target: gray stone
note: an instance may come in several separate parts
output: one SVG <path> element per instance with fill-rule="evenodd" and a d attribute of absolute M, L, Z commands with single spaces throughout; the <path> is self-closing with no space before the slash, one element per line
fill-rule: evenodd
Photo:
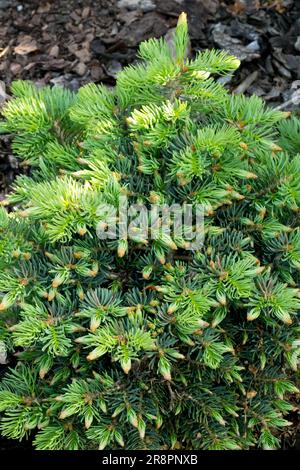
<path fill-rule="evenodd" d="M 156 6 L 153 0 L 119 0 L 118 3 L 118 7 L 121 8 L 125 8 L 130 11 L 137 10 L 139 9 L 145 13 L 148 12 L 155 10 Z"/>
<path fill-rule="evenodd" d="M 129 10 L 134 10 L 139 8 L 140 0 L 119 0 L 118 5 L 119 8 L 125 8 Z"/>
<path fill-rule="evenodd" d="M 230 36 L 229 31 L 227 27 L 221 23 L 216 23 L 212 28 L 212 34 L 214 42 L 222 49 L 237 57 L 240 61 L 250 61 L 260 57 L 260 48 L 259 44 L 257 40 L 252 41 L 246 46 L 237 38 Z"/>
<path fill-rule="evenodd" d="M 151 0 L 140 0 L 140 8 L 144 13 L 149 12 L 155 10 L 156 6 L 154 2 Z"/>
<path fill-rule="evenodd" d="M 108 75 L 114 78 L 116 78 L 118 73 L 122 70 L 122 66 L 120 62 L 116 60 L 113 60 L 109 61 L 106 67 L 106 71 Z"/>
<path fill-rule="evenodd" d="M 260 46 L 257 40 L 255 40 L 253 41 L 246 46 L 246 48 L 249 52 L 253 53 L 261 51 L 260 50 Z"/>

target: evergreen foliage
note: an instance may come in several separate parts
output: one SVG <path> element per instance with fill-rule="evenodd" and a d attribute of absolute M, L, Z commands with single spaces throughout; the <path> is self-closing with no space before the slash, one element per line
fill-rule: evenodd
<path fill-rule="evenodd" d="M 37 89 L 30 83 L 18 81 L 13 84 L 14 98 L 5 104 L 1 132 L 14 135 L 13 153 L 32 168 L 30 176 L 19 176 L 7 201 L 15 210 L 0 209 L 0 338 L 13 362 L 0 384 L 1 434 L 9 438 L 22 439 L 32 434 L 36 449 L 177 449 L 247 449 L 256 446 L 267 449 L 280 447 L 280 431 L 290 424 L 287 416 L 295 407 L 291 397 L 297 391 L 297 369 L 299 365 L 300 253 L 300 119 L 268 108 L 260 98 L 230 95 L 216 78 L 234 72 L 240 61 L 222 51 L 203 51 L 192 60 L 186 57 L 188 37 L 186 17 L 182 13 L 171 46 L 163 39 L 150 39 L 139 46 L 140 62 L 121 71 L 114 90 L 89 83 L 76 94 L 58 87 Z M 183 240 L 162 235 L 158 240 L 145 240 L 139 232 L 134 239 L 98 240 L 95 227 L 106 220 L 98 205 L 108 203 L 117 208 L 120 195 L 127 195 L 131 203 L 202 204 L 205 211 L 205 237 L 202 249 L 189 251 Z"/>

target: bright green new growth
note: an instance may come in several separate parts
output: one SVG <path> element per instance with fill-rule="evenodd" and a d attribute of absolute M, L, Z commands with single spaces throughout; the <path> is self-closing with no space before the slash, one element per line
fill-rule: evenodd
<path fill-rule="evenodd" d="M 14 210 L 10 213 L 0 207 L 0 338 L 12 362 L 0 385 L 1 434 L 16 440 L 32 434 L 37 449 L 121 448 L 130 449 L 248 449 L 253 445 L 266 449 L 279 447 L 281 428 L 290 425 L 287 414 L 295 408 L 290 399 L 297 390 L 297 368 L 299 364 L 299 327 L 296 319 L 300 308 L 299 285 L 300 253 L 300 161 L 299 120 L 267 107 L 259 97 L 231 96 L 216 78 L 237 69 L 240 61 L 222 51 L 202 51 L 192 60 L 186 58 L 188 37 L 186 18 L 182 13 L 171 46 L 163 39 L 152 39 L 141 44 L 139 54 L 142 61 L 121 71 L 114 90 L 92 84 L 83 87 L 76 95 L 59 87 L 38 89 L 28 82 L 15 82 L 12 88 L 15 98 L 5 104 L 1 132 L 14 134 L 13 150 L 32 170 L 30 176 L 19 176 L 8 199 Z M 203 248 L 191 252 L 183 239 L 164 235 L 155 240 L 145 240 L 139 232 L 134 239 L 98 240 L 96 226 L 106 221 L 98 207 L 105 202 L 117 207 L 121 195 L 126 195 L 131 203 L 202 204 L 205 212 L 205 236 Z"/>

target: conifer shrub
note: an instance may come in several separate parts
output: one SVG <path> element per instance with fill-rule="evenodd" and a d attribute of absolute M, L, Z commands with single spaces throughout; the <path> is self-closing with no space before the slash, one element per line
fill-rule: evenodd
<path fill-rule="evenodd" d="M 235 71 L 240 61 L 222 51 L 200 51 L 193 60 L 186 57 L 188 37 L 186 17 L 182 13 L 171 45 L 163 39 L 150 39 L 139 46 L 139 62 L 120 71 L 114 89 L 89 83 L 76 93 L 57 87 L 37 88 L 29 82 L 17 81 L 11 86 L 14 97 L 4 105 L 1 132 L 13 135 L 13 153 L 31 168 L 30 176 L 19 175 L 7 200 L 9 207 L 0 207 L 0 334 L 2 352 L 8 363 L 0 385 L 1 434 L 6 437 L 19 440 L 31 436 L 37 449 L 221 449 L 280 448 L 280 434 L 289 424 L 289 414 L 294 408 L 299 360 L 299 334 L 300 202 L 300 120 L 266 106 L 260 98 L 230 95 L 217 78 Z M 157 217 L 158 237 L 151 239 L 137 227 L 131 236 L 102 237 L 98 233 L 109 233 L 110 224 L 120 222 L 120 216 L 104 208 L 119 208 L 120 197 L 127 197 L 129 205 L 187 205 L 201 207 L 204 214 L 202 226 L 194 229 L 204 240 L 196 249 L 186 238 L 158 229 L 163 218 Z"/>

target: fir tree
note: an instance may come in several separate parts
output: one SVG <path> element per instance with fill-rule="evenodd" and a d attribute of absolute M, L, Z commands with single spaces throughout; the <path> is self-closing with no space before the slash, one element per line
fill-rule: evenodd
<path fill-rule="evenodd" d="M 1 132 L 13 135 L 13 153 L 31 167 L 30 176 L 19 176 L 7 201 L 14 210 L 0 209 L 0 338 L 13 364 L 0 382 L 1 434 L 12 439 L 23 439 L 32 433 L 36 449 L 174 449 L 249 449 L 252 445 L 267 449 L 280 447 L 280 430 L 289 425 L 288 414 L 295 408 L 291 396 L 298 391 L 299 341 L 300 198 L 300 119 L 267 107 L 259 97 L 232 96 L 216 78 L 234 72 L 240 61 L 222 51 L 200 51 L 193 60 L 186 57 L 188 38 L 186 16 L 180 15 L 172 46 L 163 39 L 151 39 L 139 45 L 140 62 L 120 71 L 114 90 L 89 83 L 76 94 L 58 87 L 38 89 L 30 83 L 17 80 L 12 86 L 14 98 L 5 104 Z M 107 224 L 107 216 L 98 209 L 105 203 L 117 208 L 121 196 L 127 196 L 131 204 L 201 204 L 204 209 L 204 243 L 200 249 L 188 250 L 185 240 L 162 233 L 156 240 L 146 240 L 138 231 L 135 237 L 98 240 L 97 226 Z"/>

